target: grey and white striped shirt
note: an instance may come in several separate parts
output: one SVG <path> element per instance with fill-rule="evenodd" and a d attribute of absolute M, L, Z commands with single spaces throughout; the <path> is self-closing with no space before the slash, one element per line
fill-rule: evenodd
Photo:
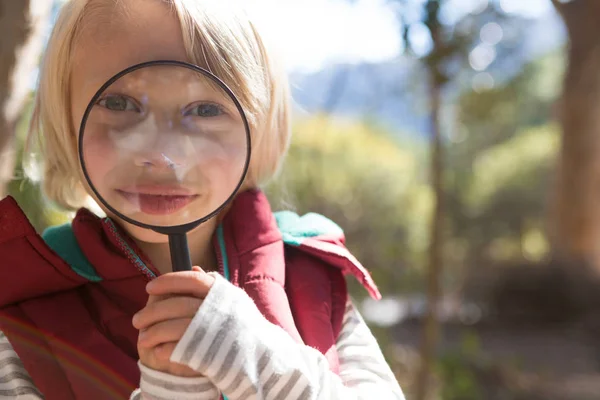
<path fill-rule="evenodd" d="M 217 400 L 222 393 L 230 400 L 277 400 L 281 399 L 324 400 L 342 399 L 347 400 L 377 399 L 382 400 L 404 400 L 404 396 L 373 335 L 352 303 L 348 301 L 341 331 L 336 343 L 340 364 L 339 375 L 331 372 L 327 360 L 318 350 L 297 343 L 282 329 L 266 320 L 244 291 L 230 284 L 216 273 L 216 282 L 171 356 L 171 361 L 185 364 L 202 374 L 200 378 L 183 378 L 152 370 L 139 363 L 141 374 L 140 388 L 131 393 L 131 400 L 154 399 L 203 400 Z M 0 399 L 38 400 L 43 399 L 5 336 L 0 331 Z"/>

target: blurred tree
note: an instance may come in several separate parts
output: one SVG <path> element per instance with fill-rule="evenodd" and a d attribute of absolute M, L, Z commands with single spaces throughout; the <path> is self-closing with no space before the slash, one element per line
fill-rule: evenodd
<path fill-rule="evenodd" d="M 472 38 L 471 32 L 454 31 L 454 34 L 448 34 L 448 30 L 442 24 L 440 17 L 441 7 L 445 0 L 426 0 L 423 6 L 422 20 L 413 22 L 424 25 L 428 30 L 432 43 L 430 52 L 422 59 L 427 72 L 430 121 L 430 180 L 434 194 L 433 203 L 433 212 L 430 218 L 428 259 L 427 264 L 427 310 L 421 346 L 421 367 L 417 376 L 415 398 L 419 400 L 427 399 L 431 369 L 434 362 L 439 332 L 438 311 L 438 303 L 441 296 L 441 283 L 444 242 L 443 241 L 445 216 L 444 211 L 445 190 L 444 163 L 445 158 L 440 116 L 442 105 L 442 89 L 454 76 L 449 66 L 458 59 L 464 59 Z M 409 53 L 411 50 L 411 42 L 409 38 L 411 24 L 405 18 L 401 7 L 400 18 L 404 24 L 404 37 Z M 399 1 L 401 5 L 406 6 L 406 1 Z"/>
<path fill-rule="evenodd" d="M 556 188 L 552 213 L 552 226 L 551 235 L 553 247 L 558 258 L 576 259 L 588 262 L 600 271 L 600 213 L 598 213 L 600 160 L 598 156 L 600 131 L 600 122 L 598 111 L 600 103 L 600 41 L 595 33 L 600 33 L 600 27 L 597 23 L 597 18 L 600 13 L 600 2 L 596 0 L 551 0 L 564 21 L 569 41 L 567 53 L 568 63 L 563 85 L 563 93 L 559 109 L 559 118 L 563 132 Z"/>
<path fill-rule="evenodd" d="M 447 137 L 452 128 L 441 128 L 445 102 L 442 99 L 442 92 L 449 86 L 457 86 L 460 94 L 464 89 L 464 77 L 471 78 L 473 90 L 481 91 L 489 88 L 490 74 L 485 75 L 483 84 L 472 77 L 474 68 L 480 73 L 490 67 L 496 59 L 495 45 L 510 53 L 515 44 L 508 45 L 508 50 L 499 45 L 503 31 L 501 25 L 507 18 L 497 7 L 496 2 L 482 2 L 485 8 L 478 7 L 453 20 L 448 18 L 448 9 L 457 6 L 453 0 L 430 0 L 419 2 L 423 5 L 421 12 L 410 12 L 415 3 L 404 0 L 394 0 L 393 2 L 400 5 L 398 14 L 403 26 L 403 36 L 409 52 L 411 52 L 413 30 L 425 27 L 430 37 L 430 49 L 419 55 L 427 72 L 427 79 L 430 119 L 430 160 L 431 182 L 435 194 L 434 211 L 431 218 L 427 292 L 428 299 L 421 353 L 422 366 L 417 378 L 416 387 L 416 400 L 426 399 L 430 372 L 434 360 L 439 327 L 437 314 L 438 302 L 442 295 L 442 286 L 444 251 L 447 247 L 446 238 L 449 228 L 447 222 L 451 216 L 447 212 L 449 188 L 448 174 L 443 164 L 447 161 Z M 500 38 L 489 38 L 486 32 L 491 29 L 500 30 Z"/>
<path fill-rule="evenodd" d="M 428 266 L 427 295 L 428 301 L 424 332 L 421 348 L 421 367 L 417 376 L 415 400 L 425 400 L 427 396 L 427 391 L 430 386 L 429 381 L 430 370 L 434 362 L 439 327 L 438 316 L 438 303 L 441 296 L 441 280 L 443 255 L 444 209 L 445 184 L 444 179 L 444 159 L 440 115 L 442 101 L 441 97 L 443 85 L 451 78 L 444 71 L 448 57 L 454 57 L 455 53 L 462 50 L 462 40 L 446 41 L 443 37 L 442 26 L 439 20 L 440 1 L 430 0 L 425 4 L 426 10 L 424 23 L 429 30 L 432 40 L 432 50 L 425 63 L 429 74 L 429 89 L 431 136 L 431 182 L 434 193 L 434 207 L 431 219 Z"/>
<path fill-rule="evenodd" d="M 48 0 L 0 0 L 0 76 L 0 199 L 7 194 L 7 183 L 11 180 L 15 161 L 14 141 L 15 137 L 14 133 L 17 122 L 25 105 L 31 89 L 32 80 L 44 42 L 44 30 L 47 26 L 53 2 Z"/>

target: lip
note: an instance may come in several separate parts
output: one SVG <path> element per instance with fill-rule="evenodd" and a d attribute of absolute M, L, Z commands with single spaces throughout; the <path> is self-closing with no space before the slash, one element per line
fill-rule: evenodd
<path fill-rule="evenodd" d="M 175 213 L 184 208 L 200 196 L 192 193 L 188 190 L 180 188 L 167 188 L 163 186 L 150 186 L 144 187 L 136 186 L 136 188 L 118 189 L 115 191 L 125 200 L 139 208 L 141 212 L 150 215 L 167 215 Z"/>
<path fill-rule="evenodd" d="M 150 184 L 146 185 L 139 185 L 129 186 L 117 189 L 118 192 L 122 192 L 137 195 L 146 195 L 169 196 L 193 196 L 194 194 L 190 189 L 176 185 L 163 185 Z"/>

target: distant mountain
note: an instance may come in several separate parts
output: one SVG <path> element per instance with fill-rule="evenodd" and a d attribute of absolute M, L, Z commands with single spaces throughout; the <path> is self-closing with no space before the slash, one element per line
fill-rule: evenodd
<path fill-rule="evenodd" d="M 292 73 L 291 77 L 293 96 L 300 113 L 331 112 L 335 116 L 348 117 L 360 119 L 367 118 L 373 119 L 395 131 L 423 138 L 428 130 L 427 109 L 424 72 L 420 63 L 410 58 L 402 57 L 398 59 L 378 64 L 342 64 L 332 65 L 320 71 L 308 74 Z M 510 38 L 496 48 L 498 54 L 496 60 L 487 70 L 498 83 L 511 78 L 519 72 L 525 64 L 561 46 L 564 42 L 564 30 L 558 16 L 549 13 L 547 16 L 534 20 L 515 19 L 513 32 L 524 32 L 524 35 Z M 446 99 L 450 102 L 464 90 L 469 90 L 474 71 L 465 71 L 458 82 L 446 89 Z"/>
<path fill-rule="evenodd" d="M 334 65 L 312 74 L 293 74 L 291 78 L 294 100 L 301 111 L 310 114 L 317 112 L 331 112 L 335 115 L 356 118 L 374 118 L 393 129 L 401 128 L 406 131 L 423 131 L 426 117 L 422 109 L 425 104 L 418 104 L 425 97 L 417 95 L 424 85 L 419 85 L 419 73 L 416 60 L 402 58 L 397 60 L 378 64 L 365 63 L 352 65 L 348 64 Z"/>

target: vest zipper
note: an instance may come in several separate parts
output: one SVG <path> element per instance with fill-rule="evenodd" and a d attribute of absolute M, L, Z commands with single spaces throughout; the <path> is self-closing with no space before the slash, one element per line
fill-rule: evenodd
<path fill-rule="evenodd" d="M 223 226 L 218 224 L 217 231 L 217 249 L 216 254 L 218 263 L 219 273 L 223 276 L 230 282 L 230 273 L 229 269 L 228 260 L 224 235 Z"/>
<path fill-rule="evenodd" d="M 223 229 L 222 223 L 217 226 L 217 248 L 216 255 L 218 263 L 219 273 L 223 276 L 230 282 L 230 274 L 227 255 Z M 220 400 L 229 400 L 222 392 L 221 395 Z"/>
<path fill-rule="evenodd" d="M 223 258 L 221 252 L 221 247 L 220 243 L 217 242 L 215 246 L 214 246 L 216 251 L 215 252 L 217 260 L 217 264 L 218 273 L 223 276 L 224 274 L 224 269 Z"/>
<path fill-rule="evenodd" d="M 120 248 L 125 253 L 132 264 L 150 280 L 157 278 L 153 271 L 149 269 L 146 265 L 127 243 L 118 232 L 113 222 L 108 218 L 103 221 L 108 225 L 111 232 L 116 238 Z"/>

